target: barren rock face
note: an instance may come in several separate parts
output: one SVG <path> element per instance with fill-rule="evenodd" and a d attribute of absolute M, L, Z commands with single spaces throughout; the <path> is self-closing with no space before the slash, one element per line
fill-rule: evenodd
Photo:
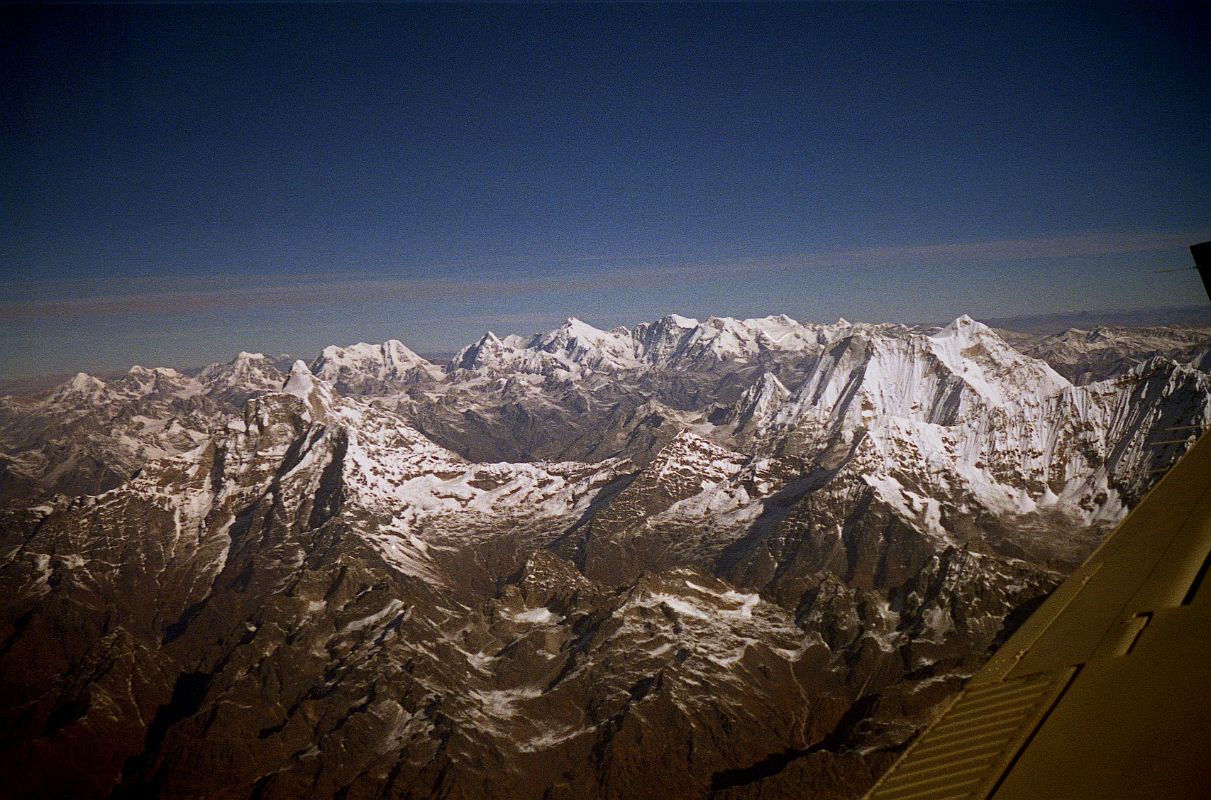
<path fill-rule="evenodd" d="M 0 795 L 18 797 L 232 797 L 701 798 L 854 797 L 1137 499 L 1184 447 L 1172 442 L 1211 419 L 1209 376 L 1192 366 L 1155 355 L 1104 381 L 1077 385 L 967 317 L 938 332 L 870 325 L 799 325 L 785 316 L 749 321 L 670 318 L 631 330 L 599 331 L 577 320 L 535 337 L 485 337 L 440 369 L 395 342 L 328 349 L 309 369 L 248 354 L 190 377 L 171 370 L 139 370 L 108 384 L 83 375 L 37 398 L 0 398 L 0 597 Z"/>

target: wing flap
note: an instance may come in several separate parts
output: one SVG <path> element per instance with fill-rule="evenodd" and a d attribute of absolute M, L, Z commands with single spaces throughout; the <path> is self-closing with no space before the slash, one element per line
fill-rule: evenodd
<path fill-rule="evenodd" d="M 1002 647 L 939 719 L 911 746 L 866 796 L 872 800 L 940 800 L 944 797 L 1013 799 L 1143 797 L 1176 799 L 1200 796 L 1211 787 L 1211 712 L 1211 588 L 1202 585 L 1211 553 L 1211 436 L 1203 436 L 1097 550 Z M 1028 711 L 1013 704 L 1014 697 L 1035 701 Z M 1036 697 L 1029 689 L 1046 686 Z"/>

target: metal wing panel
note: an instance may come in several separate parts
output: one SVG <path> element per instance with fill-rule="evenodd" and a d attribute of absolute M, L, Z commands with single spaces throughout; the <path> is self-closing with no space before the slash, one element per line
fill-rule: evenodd
<path fill-rule="evenodd" d="M 1211 588 L 1202 586 L 1211 551 L 1211 436 L 1203 436 L 1091 557 L 1031 617 L 972 680 L 963 693 L 869 792 L 871 800 L 937 800 L 943 798 L 1211 798 Z M 1028 685 L 1050 685 L 1049 699 L 1028 714 L 1007 715 L 1004 708 L 971 707 L 970 700 Z M 946 742 L 962 742 L 964 729 L 1000 743 L 995 756 L 975 765 L 971 757 L 991 750 L 947 751 Z"/>

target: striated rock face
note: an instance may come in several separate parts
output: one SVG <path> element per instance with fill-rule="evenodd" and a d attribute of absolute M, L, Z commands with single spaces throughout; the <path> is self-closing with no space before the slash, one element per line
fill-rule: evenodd
<path fill-rule="evenodd" d="M 577 320 L 535 337 L 485 337 L 440 370 L 396 342 L 329 349 L 309 367 L 248 354 L 190 375 L 142 368 L 109 383 L 82 375 L 37 398 L 0 398 L 0 597 L 0 795 L 15 797 L 121 797 L 843 798 L 859 796 L 910 738 L 1139 497 L 1211 417 L 1211 380 L 1192 364 L 1153 354 L 1101 381 L 1077 383 L 966 316 L 937 331 L 886 325 L 801 325 L 788 318 L 698 321 L 675 316 L 630 330 L 599 331 Z"/>

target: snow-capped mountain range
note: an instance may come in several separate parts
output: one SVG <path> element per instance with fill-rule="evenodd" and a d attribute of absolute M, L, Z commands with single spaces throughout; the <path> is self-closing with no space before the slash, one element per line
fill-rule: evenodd
<path fill-rule="evenodd" d="M 488 335 L 436 365 L 396 341 L 327 348 L 311 364 L 247 353 L 195 373 L 140 368 L 109 382 L 82 374 L 41 395 L 0 398 L 0 708 L 0 786 L 9 796 L 229 796 L 686 797 L 847 797 L 859 795 L 925 718 L 1133 504 L 1211 420 L 1210 331 L 1179 328 L 1072 331 L 1054 338 L 995 331 L 965 316 L 934 330 L 886 324 L 801 324 L 787 317 L 696 320 L 675 316 L 606 332 L 575 319 L 532 337 Z"/>

